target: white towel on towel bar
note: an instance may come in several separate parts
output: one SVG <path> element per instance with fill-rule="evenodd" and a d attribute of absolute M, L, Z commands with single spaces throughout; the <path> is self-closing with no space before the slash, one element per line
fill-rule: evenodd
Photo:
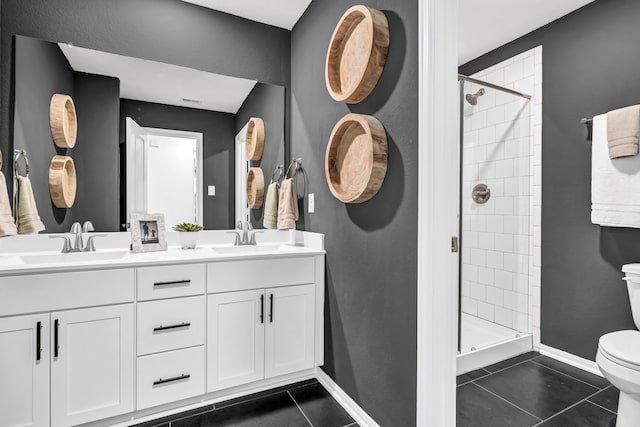
<path fill-rule="evenodd" d="M 614 159 L 609 159 L 607 135 L 607 115 L 603 114 L 594 117 L 593 122 L 592 155 L 591 202 L 591 222 L 602 226 L 640 228 L 640 156 L 627 157 Z"/>

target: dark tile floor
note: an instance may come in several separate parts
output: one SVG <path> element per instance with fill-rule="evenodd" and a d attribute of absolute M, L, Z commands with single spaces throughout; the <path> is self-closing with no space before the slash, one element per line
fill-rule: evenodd
<path fill-rule="evenodd" d="M 534 352 L 531 352 L 457 377 L 457 427 L 518 427 L 523 426 L 560 427 L 609 427 L 615 425 L 616 412 L 618 401 L 618 391 L 605 379 Z"/>
<path fill-rule="evenodd" d="M 139 427 L 272 427 L 359 427 L 349 415 L 329 394 L 316 380 L 314 379 L 211 405 L 137 425 Z"/>

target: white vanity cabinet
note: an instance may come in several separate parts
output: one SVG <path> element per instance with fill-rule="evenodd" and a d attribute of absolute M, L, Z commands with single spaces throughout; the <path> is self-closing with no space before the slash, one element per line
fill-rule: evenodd
<path fill-rule="evenodd" d="M 207 391 L 211 392 L 251 382 L 312 368 L 315 364 L 316 334 L 316 305 L 315 262 L 313 257 L 306 257 L 265 260 L 249 260 L 213 263 L 208 265 L 208 288 L 207 379 Z"/>
<path fill-rule="evenodd" d="M 143 409 L 205 394 L 205 330 L 206 326 L 205 305 L 205 264 L 186 264 L 170 266 L 142 267 L 137 269 L 137 286 L 138 294 L 137 315 L 137 410 Z"/>
<path fill-rule="evenodd" d="M 6 318 L 0 318 L 0 397 L 0 425 L 8 427 L 20 426 L 29 427 L 49 427 L 49 377 L 50 369 L 49 346 L 49 314 L 44 314 L 27 316 L 17 316 Z"/>
<path fill-rule="evenodd" d="M 133 303 L 110 306 L 63 311 L 51 313 L 51 426 L 71 426 L 128 412 L 133 410 L 134 371 L 133 360 L 134 350 Z"/>
<path fill-rule="evenodd" d="M 133 411 L 134 372 L 133 295 L 134 269 L 115 270 L 0 277 L 0 287 L 4 295 L 0 302 L 0 417 L 0 426 L 71 426 Z M 41 312 L 34 315 L 19 314 Z"/>

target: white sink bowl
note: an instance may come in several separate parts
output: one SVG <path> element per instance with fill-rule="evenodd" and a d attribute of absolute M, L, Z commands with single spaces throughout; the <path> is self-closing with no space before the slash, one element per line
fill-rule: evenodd
<path fill-rule="evenodd" d="M 20 255 L 19 257 L 24 264 L 34 265 L 39 264 L 57 264 L 91 262 L 123 259 L 130 253 L 127 251 L 114 251 L 112 252 L 86 252 L 66 253 L 46 254 Z"/>

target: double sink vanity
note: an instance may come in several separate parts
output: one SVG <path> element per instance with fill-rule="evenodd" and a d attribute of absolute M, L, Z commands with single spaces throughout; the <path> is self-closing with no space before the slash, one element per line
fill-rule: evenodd
<path fill-rule="evenodd" d="M 109 233 L 96 252 L 62 254 L 54 251 L 35 252 L 28 247 L 45 244 L 46 236 L 27 236 L 27 242 L 4 238 L 0 250 L 0 374 L 0 426 L 132 425 L 172 411 L 218 401 L 312 377 L 323 362 L 324 248 L 323 236 L 314 233 L 269 231 L 262 236 L 257 245 L 232 246 L 228 235 L 221 231 L 202 232 L 201 244 L 194 250 L 182 250 L 172 245 L 178 237 L 169 233 L 169 251 L 131 254 L 127 249 L 129 233 Z"/>

